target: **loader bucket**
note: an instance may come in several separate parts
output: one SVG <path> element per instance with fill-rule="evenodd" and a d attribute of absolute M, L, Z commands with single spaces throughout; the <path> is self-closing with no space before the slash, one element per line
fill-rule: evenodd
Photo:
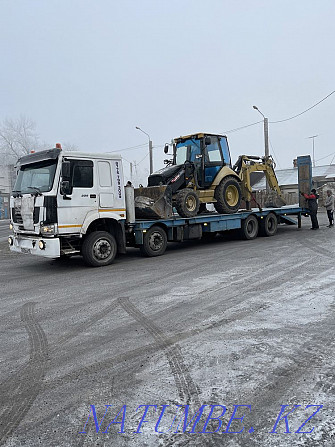
<path fill-rule="evenodd" d="M 163 185 L 161 186 L 156 186 L 135 188 L 135 212 L 136 218 L 153 219 L 166 219 L 171 217 L 173 213 L 172 210 L 172 191 L 170 186 Z"/>

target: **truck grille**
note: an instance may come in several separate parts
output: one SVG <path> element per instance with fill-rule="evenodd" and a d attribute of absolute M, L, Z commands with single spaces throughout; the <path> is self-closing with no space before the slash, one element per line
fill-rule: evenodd
<path fill-rule="evenodd" d="M 23 224 L 23 218 L 22 220 L 21 210 L 17 208 L 12 208 L 12 218 L 13 222 L 18 224 L 21 225 Z M 40 208 L 41 207 L 35 207 L 34 209 L 33 216 L 33 220 L 34 224 L 37 224 L 39 222 Z"/>

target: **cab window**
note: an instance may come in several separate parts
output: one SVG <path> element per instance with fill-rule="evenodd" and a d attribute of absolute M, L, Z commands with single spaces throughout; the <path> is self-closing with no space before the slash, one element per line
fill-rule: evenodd
<path fill-rule="evenodd" d="M 217 163 L 217 162 L 221 163 L 222 161 L 221 153 L 219 143 L 217 137 L 215 137 L 211 136 L 211 144 L 206 146 L 206 161 L 211 162 Z"/>
<path fill-rule="evenodd" d="M 93 162 L 89 160 L 71 160 L 72 180 L 72 186 L 76 188 L 93 188 Z"/>

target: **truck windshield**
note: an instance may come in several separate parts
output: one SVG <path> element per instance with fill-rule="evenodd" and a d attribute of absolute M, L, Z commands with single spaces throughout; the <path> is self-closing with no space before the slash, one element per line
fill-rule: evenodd
<path fill-rule="evenodd" d="M 16 192 L 24 194 L 26 193 L 41 192 L 47 192 L 51 190 L 53 183 L 57 164 L 57 160 L 47 160 L 36 163 L 21 166 L 14 186 L 13 192 Z"/>
<path fill-rule="evenodd" d="M 185 163 L 186 160 L 194 162 L 195 161 L 200 161 L 200 157 L 196 157 L 201 155 L 200 140 L 189 139 L 184 141 L 177 144 L 176 147 L 176 163 L 177 165 Z"/>

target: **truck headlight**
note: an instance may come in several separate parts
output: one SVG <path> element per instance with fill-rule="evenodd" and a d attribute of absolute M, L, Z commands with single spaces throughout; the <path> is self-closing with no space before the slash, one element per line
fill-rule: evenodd
<path fill-rule="evenodd" d="M 54 224 L 43 225 L 42 223 L 41 228 L 41 233 L 44 234 L 55 234 L 56 232 L 56 225 Z"/>
<path fill-rule="evenodd" d="M 9 236 L 8 238 L 8 242 L 10 246 L 14 246 L 13 245 L 14 242 L 13 237 Z"/>
<path fill-rule="evenodd" d="M 13 226 L 11 222 L 9 225 L 9 229 L 12 230 L 13 230 Z"/>

